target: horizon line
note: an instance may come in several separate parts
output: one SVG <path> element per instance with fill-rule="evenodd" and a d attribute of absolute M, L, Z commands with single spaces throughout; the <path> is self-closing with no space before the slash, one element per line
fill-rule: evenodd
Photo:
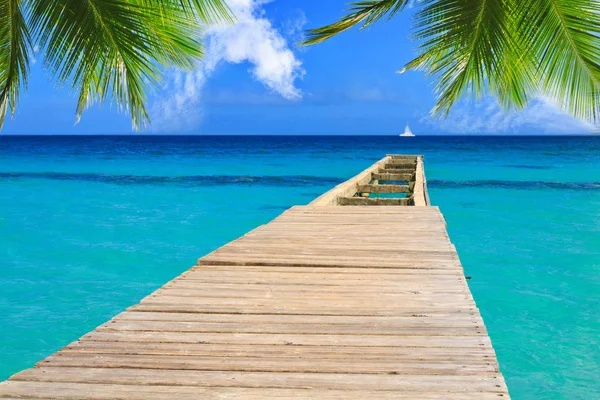
<path fill-rule="evenodd" d="M 233 133 L 215 134 L 186 134 L 182 133 L 172 134 L 155 134 L 133 133 L 108 133 L 74 134 L 70 133 L 60 134 L 52 134 L 32 133 L 28 134 L 18 133 L 0 133 L 0 137 L 105 137 L 141 137 L 145 138 L 156 137 L 399 137 L 398 133 L 388 134 L 337 134 L 333 133 L 329 134 L 268 134 L 254 134 Z M 424 137 L 550 137 L 600 137 L 600 133 L 590 132 L 592 133 L 553 133 L 521 134 L 477 134 L 455 133 L 442 134 L 438 133 L 416 135 L 414 138 L 407 140 L 409 141 Z"/>

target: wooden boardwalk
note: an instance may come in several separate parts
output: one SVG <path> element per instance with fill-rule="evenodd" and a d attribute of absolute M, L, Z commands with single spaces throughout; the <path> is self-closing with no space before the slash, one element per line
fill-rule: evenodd
<path fill-rule="evenodd" d="M 436 206 L 347 206 L 323 205 L 358 181 L 350 180 L 308 206 L 291 208 L 276 219 L 200 259 L 198 264 L 137 304 L 65 348 L 0 385 L 0 397 L 47 399 L 266 399 L 488 399 L 509 398 L 489 337 L 469 290 L 455 249 L 447 236 L 445 220 Z M 414 186 L 426 188 L 424 181 L 408 182 L 413 185 L 410 195 L 424 196 Z"/>

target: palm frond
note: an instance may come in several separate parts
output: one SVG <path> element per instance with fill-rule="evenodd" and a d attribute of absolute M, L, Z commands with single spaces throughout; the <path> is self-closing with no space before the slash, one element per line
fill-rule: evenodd
<path fill-rule="evenodd" d="M 506 3 L 511 17 L 507 19 L 507 28 L 509 33 L 507 36 L 507 43 L 502 50 L 500 54 L 501 60 L 499 69 L 495 83 L 497 86 L 495 90 L 499 103 L 505 110 L 509 110 L 513 108 L 522 109 L 528 104 L 532 97 L 539 93 L 538 86 L 539 79 L 536 68 L 537 63 L 533 55 L 527 49 L 525 44 L 526 40 L 520 35 L 518 27 L 519 19 L 514 18 L 516 5 L 512 3 Z"/>
<path fill-rule="evenodd" d="M 438 101 L 433 111 L 433 115 L 446 115 L 455 103 L 466 93 L 478 97 L 488 92 L 496 96 L 505 108 L 523 108 L 534 95 L 545 95 L 574 116 L 597 124 L 600 119 L 600 2 L 596 0 L 423 0 L 415 4 L 420 8 L 415 17 L 415 37 L 420 43 L 417 57 L 407 64 L 401 72 L 410 69 L 422 70 L 435 78 Z M 369 1 L 353 3 L 350 14 L 333 24 L 309 31 L 308 39 L 302 44 L 318 43 L 364 21 L 363 27 L 378 21 L 386 15 L 393 17 L 406 5 L 405 1 Z"/>
<path fill-rule="evenodd" d="M 180 2 L 184 8 L 193 10 L 201 21 L 205 23 L 235 23 L 235 16 L 233 16 L 230 9 L 224 0 L 180 0 Z"/>
<path fill-rule="evenodd" d="M 337 22 L 323 27 L 309 30 L 306 36 L 306 40 L 301 43 L 304 45 L 309 45 L 322 42 L 338 34 L 361 23 L 360 29 L 366 28 L 370 25 L 379 21 L 384 18 L 389 19 L 402 11 L 408 3 L 409 0 L 370 0 L 368 1 L 361 1 L 350 3 L 349 8 L 349 14 L 341 19 Z"/>
<path fill-rule="evenodd" d="M 60 83 L 71 82 L 73 89 L 78 92 L 77 119 L 92 104 L 109 100 L 119 109 L 129 112 L 134 130 L 142 128 L 149 122 L 146 106 L 147 94 L 161 82 L 165 67 L 174 66 L 185 69 L 191 68 L 202 55 L 202 47 L 199 41 L 199 31 L 204 23 L 231 18 L 229 12 L 222 0 L 35 0 L 31 15 L 31 23 L 45 52 L 45 64 Z"/>
<path fill-rule="evenodd" d="M 421 42 L 419 49 L 420 54 L 404 68 L 422 70 L 436 78 L 436 93 L 438 102 L 432 112 L 435 115 L 446 115 L 454 104 L 466 93 L 478 98 L 487 92 L 501 95 L 507 104 L 514 100 L 520 106 L 526 103 L 527 95 L 520 87 L 521 74 L 516 75 L 517 65 L 513 65 L 515 59 L 506 55 L 517 53 L 516 43 L 510 35 L 511 11 L 504 0 L 425 0 L 423 8 L 416 15 L 416 29 L 415 38 Z"/>
<path fill-rule="evenodd" d="M 4 0 L 0 2 L 0 130 L 2 129 L 5 118 L 7 112 L 10 111 L 11 115 L 15 114 L 19 98 L 19 93 L 22 86 L 26 87 L 27 83 L 29 49 L 31 49 L 31 42 L 28 29 L 25 20 L 22 9 L 22 5 L 20 0 Z"/>
<path fill-rule="evenodd" d="M 518 33 L 527 44 L 526 52 L 533 55 L 537 62 L 537 73 L 539 77 L 541 92 L 576 117 L 595 123 L 600 122 L 600 2 L 596 0 L 515 0 L 518 5 Z"/>

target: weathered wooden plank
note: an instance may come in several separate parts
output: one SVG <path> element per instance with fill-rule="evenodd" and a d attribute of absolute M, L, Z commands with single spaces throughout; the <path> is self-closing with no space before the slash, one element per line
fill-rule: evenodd
<path fill-rule="evenodd" d="M 383 272 L 378 274 L 370 274 L 366 277 L 360 277 L 355 274 L 345 273 L 338 274 L 332 273 L 315 272 L 323 281 L 317 281 L 306 276 L 305 272 L 301 271 L 297 273 L 273 272 L 274 276 L 270 278 L 267 271 L 249 271 L 236 277 L 231 271 L 212 271 L 220 266 L 208 265 L 204 266 L 194 267 L 193 272 L 184 278 L 177 278 L 163 288 L 178 287 L 197 287 L 203 290 L 211 283 L 210 288 L 239 289 L 240 282 L 248 290 L 263 289 L 265 284 L 275 290 L 294 289 L 300 291 L 312 291 L 331 290 L 343 292 L 365 291 L 398 292 L 411 291 L 413 286 L 422 286 L 422 290 L 428 290 L 454 292 L 468 292 L 468 288 L 456 284 L 461 282 L 465 279 L 461 271 L 452 269 L 453 273 L 441 273 L 436 270 L 424 270 L 422 277 L 412 271 L 422 271 L 418 269 L 405 269 L 411 273 L 403 274 L 397 272 L 404 270 L 392 268 L 376 269 Z M 292 267 L 288 269 L 305 269 L 306 267 Z M 262 267 L 248 266 L 250 267 L 238 267 L 241 269 Z M 343 268 L 331 268 L 332 272 L 336 271 Z"/>
<path fill-rule="evenodd" d="M 476 393 L 483 392 L 501 393 L 505 391 L 503 379 L 496 373 L 470 375 L 413 375 L 391 374 L 324 374 L 246 372 L 163 370 L 159 373 L 155 370 L 116 368 L 101 368 L 43 367 L 23 371 L 11 378 L 15 381 L 43 381 L 143 385 L 150 385 L 234 387 L 283 388 L 291 389 L 318 388 L 353 390 L 378 388 L 380 390 L 421 391 L 425 388 L 432 393 L 443 392 Z"/>
<path fill-rule="evenodd" d="M 418 207 L 424 207 L 429 205 L 429 200 L 426 188 L 426 182 L 425 177 L 422 157 L 418 157 L 417 162 L 415 176 L 415 182 L 413 198 L 414 198 L 414 205 Z"/>
<path fill-rule="evenodd" d="M 308 285 L 313 287 L 297 287 L 301 289 L 328 290 L 328 286 L 337 286 L 341 291 L 345 288 L 351 290 L 371 289 L 386 292 L 386 288 L 393 291 L 405 289 L 414 290 L 413 286 L 425 289 L 464 289 L 460 291 L 468 292 L 464 286 L 453 286 L 464 282 L 464 278 L 458 274 L 440 275 L 426 275 L 421 280 L 417 274 L 396 277 L 380 274 L 365 278 L 340 275 L 323 276 L 321 281 L 317 281 L 301 274 L 286 274 L 270 278 L 256 273 L 242 274 L 238 277 L 230 276 L 224 273 L 223 276 L 207 273 L 206 276 L 199 275 L 199 279 L 192 279 L 198 275 L 194 275 L 187 279 L 175 280 L 169 287 L 173 285 L 195 285 L 204 288 L 204 284 L 219 283 L 250 285 Z"/>
<path fill-rule="evenodd" d="M 287 297 L 285 293 L 266 290 L 240 294 L 236 296 L 226 293 L 222 295 L 216 291 L 206 293 L 196 290 L 177 289 L 162 292 L 148 296 L 147 301 L 154 302 L 158 299 L 168 301 L 185 301 L 185 298 L 191 297 L 202 302 L 213 302 L 210 304 L 230 304 L 234 301 L 251 302 L 255 304 L 265 304 L 269 302 L 282 301 L 281 306 L 291 305 L 304 301 L 312 306 L 312 302 L 321 300 L 324 306 L 331 304 L 343 304 L 349 306 L 353 304 L 352 300 L 356 299 L 358 293 L 350 293 L 338 292 L 327 295 L 325 290 L 320 293 L 312 292 L 301 292 L 291 293 Z M 392 302 L 401 301 L 405 307 L 394 306 L 389 309 L 400 309 L 422 305 L 437 304 L 445 301 L 449 304 L 462 303 L 473 307 L 474 303 L 467 293 L 459 292 L 425 293 L 417 290 L 401 294 L 388 293 L 379 295 L 373 291 L 366 294 L 363 299 L 367 304 L 372 303 L 377 304 L 382 301 Z M 211 301 L 218 298 L 224 302 Z"/>
<path fill-rule="evenodd" d="M 95 330 L 84 336 L 84 340 L 107 341 L 144 342 L 199 343 L 249 345 L 282 345 L 315 346 L 408 347 L 438 347 L 443 348 L 454 347 L 465 348 L 469 347 L 480 348 L 492 345 L 487 336 L 409 336 L 373 335 L 302 334 L 270 334 L 248 333 L 204 333 L 156 331 L 152 332 L 131 332 L 101 331 Z"/>
<path fill-rule="evenodd" d="M 413 172 L 414 172 L 416 165 L 416 163 L 409 163 L 411 164 L 404 163 L 392 162 L 388 162 L 383 166 L 382 170 L 397 170 L 408 173 Z"/>
<path fill-rule="evenodd" d="M 270 278 L 264 274 L 254 272 L 236 277 L 224 272 L 222 276 L 217 273 L 212 273 L 208 270 L 205 277 L 201 273 L 192 275 L 186 279 L 179 278 L 168 284 L 165 289 L 173 286 L 180 287 L 193 286 L 205 288 L 207 283 L 213 283 L 215 287 L 222 285 L 230 285 L 229 287 L 223 286 L 224 289 L 238 289 L 240 286 L 231 286 L 242 284 L 249 289 L 262 289 L 261 285 L 267 284 L 274 289 L 285 289 L 291 285 L 298 285 L 295 290 L 304 291 L 316 291 L 333 289 L 328 286 L 335 286 L 335 291 L 363 291 L 400 292 L 413 290 L 413 286 L 417 287 L 421 286 L 423 290 L 448 290 L 448 292 L 468 292 L 467 287 L 454 285 L 465 279 L 460 270 L 451 269 L 456 273 L 446 274 L 428 273 L 435 270 L 427 270 L 423 275 L 423 279 L 419 279 L 419 274 L 379 274 L 369 275 L 373 279 L 362 278 L 344 274 L 339 275 L 319 274 L 324 281 L 316 281 L 306 277 L 304 273 L 293 274 L 285 273 Z M 402 271 L 402 269 L 391 268 L 377 269 L 386 271 Z M 211 265 L 202 268 L 210 269 Z M 330 268 L 334 271 L 339 268 Z"/>
<path fill-rule="evenodd" d="M 447 236 L 432 232 L 432 238 L 439 240 L 431 242 L 427 237 L 420 241 L 403 240 L 397 237 L 391 238 L 386 235 L 380 237 L 375 241 L 365 241 L 364 245 L 356 247 L 354 243 L 360 243 L 360 234 L 348 235 L 348 242 L 332 240 L 332 251 L 318 239 L 324 236 L 336 238 L 343 236 L 343 231 L 327 230 L 318 234 L 314 234 L 312 238 L 297 236 L 291 236 L 292 241 L 284 242 L 276 238 L 283 232 L 265 230 L 258 234 L 243 238 L 219 248 L 214 252 L 232 248 L 247 248 L 251 249 L 272 248 L 272 246 L 288 247 L 296 245 L 297 252 L 322 250 L 329 256 L 335 256 L 335 250 L 339 249 L 365 253 L 374 258 L 405 258 L 415 253 L 435 254 L 442 253 L 454 256 L 455 254 L 453 245 L 445 240 Z M 397 236 L 400 232 L 409 232 L 400 229 L 394 232 Z M 388 252 L 390 254 L 378 254 L 379 250 Z M 307 235 L 311 234 L 307 230 Z M 393 230 L 390 235 L 394 234 Z"/>
<path fill-rule="evenodd" d="M 383 181 L 404 181 L 408 182 L 414 179 L 414 173 L 409 172 L 407 173 L 372 173 L 372 180 Z"/>
<path fill-rule="evenodd" d="M 404 326 L 348 325 L 341 324 L 335 325 L 311 324 L 285 324 L 267 323 L 255 325 L 232 322 L 222 322 L 218 323 L 177 321 L 112 321 L 98 328 L 97 331 L 138 331 L 151 332 L 156 331 L 171 332 L 224 333 L 261 333 L 284 334 L 328 334 L 351 335 L 368 335 L 372 334 L 402 336 L 425 336 L 429 335 L 442 336 L 477 336 L 488 335 L 483 326 L 478 328 L 476 323 L 447 322 L 443 324 L 430 324 L 426 326 Z"/>
<path fill-rule="evenodd" d="M 328 325 L 333 324 L 361 325 L 394 326 L 405 324 L 417 324 L 421 326 L 442 323 L 446 321 L 452 321 L 460 323 L 472 322 L 478 324 L 484 324 L 481 318 L 476 312 L 460 315 L 453 313 L 429 315 L 391 316 L 357 316 L 353 317 L 343 316 L 309 316 L 295 315 L 279 316 L 267 314 L 257 315 L 238 315 L 234 317 L 229 314 L 208 314 L 200 316 L 188 313 L 150 312 L 129 312 L 120 313 L 115 319 L 136 321 L 140 320 L 147 321 L 155 320 L 160 321 L 216 322 L 233 322 L 232 317 L 236 323 L 255 324 L 261 324 L 273 322 L 282 323 L 307 323 L 311 324 L 320 323 Z"/>
<path fill-rule="evenodd" d="M 426 228 L 430 227 L 435 228 L 437 222 L 444 219 L 440 214 L 430 214 L 403 216 L 386 213 L 385 215 L 377 217 L 370 214 L 366 214 L 361 218 L 347 218 L 347 215 L 334 216 L 325 214 L 312 215 L 302 214 L 292 214 L 275 219 L 278 222 L 284 222 L 292 225 L 292 227 L 299 228 L 305 227 L 308 223 L 314 223 L 329 229 L 356 226 L 361 226 L 372 231 L 375 235 L 379 232 L 373 224 L 377 222 L 385 223 L 382 227 L 384 231 L 394 225 L 391 224 L 401 224 L 413 228 L 421 227 Z M 272 225 L 267 225 L 253 231 L 252 234 L 274 227 Z M 385 218 L 386 214 L 389 218 Z"/>
<path fill-rule="evenodd" d="M 357 308 L 364 310 L 385 311 L 392 313 L 396 310 L 402 310 L 409 309 L 415 311 L 421 308 L 430 309 L 440 307 L 451 307 L 457 309 L 470 310 L 475 308 L 474 303 L 468 300 L 456 300 L 447 302 L 442 299 L 438 300 L 406 300 L 401 302 L 382 304 L 384 302 L 368 299 L 361 301 L 361 299 L 351 300 L 341 299 L 337 302 L 321 302 L 317 299 L 308 299 L 304 302 L 302 298 L 284 300 L 268 298 L 211 298 L 171 296 L 163 295 L 159 296 L 149 296 L 141 302 L 148 304 L 183 304 L 206 307 L 226 307 L 259 310 L 275 309 L 292 311 L 307 310 L 314 310 L 320 307 L 334 309 L 342 311 L 346 310 L 351 311 Z"/>
<path fill-rule="evenodd" d="M 398 309 L 373 309 L 375 308 L 364 309 L 349 307 L 328 306 L 322 305 L 318 307 L 306 307 L 302 308 L 290 307 L 269 308 L 264 306 L 240 307 L 239 305 L 223 304 L 217 304 L 205 305 L 201 307 L 191 304 L 177 304 L 166 302 L 152 302 L 150 299 L 129 308 L 128 310 L 141 311 L 171 312 L 194 313 L 239 314 L 262 314 L 285 315 L 333 315 L 356 316 L 394 316 L 430 314 L 435 314 L 436 312 L 449 313 L 454 311 L 460 313 L 468 313 L 478 310 L 475 308 L 468 308 L 455 309 L 453 305 L 449 305 L 444 308 L 421 305 L 410 308 Z"/>
<path fill-rule="evenodd" d="M 414 175 L 416 169 L 412 168 L 396 168 L 392 167 L 390 168 L 382 168 L 378 169 L 375 173 L 382 174 L 409 174 Z"/>
<path fill-rule="evenodd" d="M 400 279 L 381 274 L 367 278 L 355 278 L 351 276 L 346 277 L 333 275 L 331 279 L 327 276 L 320 278 L 324 280 L 317 281 L 301 274 L 276 276 L 272 278 L 263 275 L 251 274 L 243 274 L 238 277 L 229 276 L 225 274 L 212 276 L 208 274 L 197 279 L 192 276 L 188 279 L 177 280 L 171 285 L 191 285 L 205 287 L 203 284 L 230 284 L 243 285 L 289 285 L 297 285 L 299 289 L 317 289 L 330 290 L 329 286 L 334 286 L 342 288 L 361 290 L 361 288 L 385 291 L 390 290 L 413 289 L 420 286 L 423 290 L 430 289 L 436 289 L 459 288 L 466 292 L 466 287 L 454 285 L 463 282 L 465 278 L 460 276 L 460 271 L 456 274 L 425 276 L 421 279 L 413 274 Z M 393 270 L 399 270 L 394 268 L 384 269 L 384 271 Z"/>
<path fill-rule="evenodd" d="M 393 206 L 382 207 L 382 213 L 377 213 L 375 209 L 365 207 L 353 209 L 348 209 L 344 211 L 338 207 L 319 207 L 303 206 L 312 210 L 305 210 L 298 208 L 300 206 L 295 206 L 274 219 L 291 216 L 312 215 L 324 215 L 328 217 L 321 222 L 325 223 L 329 222 L 329 218 L 333 219 L 351 215 L 359 221 L 365 221 L 370 217 L 384 220 L 386 216 L 399 219 L 405 218 L 409 219 L 430 216 L 440 216 L 440 212 L 438 207 L 430 206 L 426 208 L 410 209 L 412 208 L 401 208 Z M 264 227 L 270 224 L 265 224 Z"/>
<path fill-rule="evenodd" d="M 427 249 L 428 242 L 434 242 L 431 246 L 436 246 L 436 238 L 438 242 L 444 242 L 447 237 L 447 233 L 442 229 L 434 228 L 428 229 L 427 226 L 398 226 L 395 230 L 389 229 L 384 229 L 376 234 L 371 234 L 368 229 L 363 229 L 365 225 L 358 225 L 354 226 L 348 226 L 345 231 L 342 229 L 335 229 L 323 226 L 320 227 L 320 232 L 316 233 L 308 228 L 299 228 L 292 234 L 287 234 L 286 238 L 293 240 L 313 242 L 320 239 L 322 240 L 331 238 L 332 244 L 339 244 L 347 247 L 351 247 L 353 243 L 362 238 L 366 243 L 378 242 L 400 246 L 404 243 L 413 243 L 417 241 L 425 242 L 422 248 Z M 250 234 L 239 239 L 260 237 L 265 243 L 269 240 L 277 241 L 294 226 L 290 223 L 287 230 L 280 227 L 274 227 Z M 410 237 L 407 237 L 406 233 L 410 233 Z M 437 224 L 444 223 L 440 220 Z M 317 225 L 313 223 L 313 229 Z"/>
<path fill-rule="evenodd" d="M 146 386 L 142 385 L 58 382 L 44 382 L 10 381 L 0 383 L 0 395 L 2 399 L 38 399 L 79 400 L 84 393 L 86 399 L 95 400 L 104 400 L 108 399 L 119 400 L 171 400 L 175 398 L 179 400 L 196 400 L 200 398 L 211 399 L 243 400 L 264 399 L 305 399 L 310 398 L 327 400 L 350 399 L 371 399 L 376 400 L 385 399 L 434 400 L 469 400 L 473 398 L 473 393 L 457 392 L 421 392 L 413 391 L 403 394 L 395 391 L 344 389 L 315 389 L 305 388 L 289 389 L 229 387 L 225 386 L 212 387 L 158 385 Z M 477 398 L 483 400 L 499 399 L 497 394 L 478 393 Z M 44 393 L 46 397 L 40 397 L 40 393 Z"/>
<path fill-rule="evenodd" d="M 437 287 L 431 286 L 420 288 L 414 285 L 395 290 L 390 286 L 386 287 L 348 288 L 338 286 L 330 287 L 324 287 L 285 285 L 284 287 L 267 285 L 255 285 L 248 287 L 244 286 L 242 294 L 239 285 L 231 285 L 227 287 L 220 285 L 212 285 L 208 287 L 199 287 L 198 282 L 191 285 L 182 284 L 173 285 L 155 292 L 156 296 L 167 292 L 181 296 L 216 297 L 231 298 L 244 297 L 252 298 L 257 297 L 283 297 L 289 294 L 292 298 L 326 298 L 326 295 L 343 297 L 355 297 L 364 293 L 367 297 L 385 296 L 390 300 L 397 298 L 421 296 L 428 298 L 436 297 L 453 298 L 462 298 L 470 293 L 463 289 L 449 289 L 441 285 Z"/>
<path fill-rule="evenodd" d="M 387 162 L 387 164 L 398 165 L 402 165 L 407 167 L 408 168 L 412 167 L 413 169 L 416 165 L 417 159 L 420 156 L 412 156 L 414 157 L 399 158 L 395 157 L 391 157 Z"/>
<path fill-rule="evenodd" d="M 413 154 L 399 154 L 393 153 L 395 154 L 386 154 L 386 156 L 388 159 L 397 160 L 414 160 L 421 155 Z"/>
<path fill-rule="evenodd" d="M 364 359 L 392 358 L 396 360 L 444 360 L 484 362 L 495 362 L 495 352 L 489 347 L 440 348 L 418 347 L 375 347 L 353 346 L 298 346 L 279 344 L 281 345 L 246 345 L 195 343 L 189 343 L 184 346 L 178 343 L 156 343 L 84 341 L 74 343 L 66 347 L 58 353 L 124 354 L 193 355 L 220 357 L 238 356 L 264 358 L 287 356 L 293 356 L 311 359 L 330 358 L 336 359 L 354 356 Z"/>
<path fill-rule="evenodd" d="M 336 207 L 331 207 L 313 206 L 310 205 L 306 206 L 292 206 L 281 214 L 283 215 L 304 213 L 302 214 L 351 214 L 354 216 L 360 217 L 366 214 L 380 215 L 383 213 L 391 213 L 395 215 L 404 215 L 408 216 L 418 214 L 440 214 L 440 209 L 438 206 L 432 205 L 426 208 L 412 209 L 389 206 L 385 208 L 381 208 L 381 212 L 370 208 L 358 208 L 353 211 Z"/>
<path fill-rule="evenodd" d="M 475 373 L 493 374 L 497 372 L 497 366 L 481 363 L 457 363 L 453 361 L 442 361 L 430 362 L 424 361 L 402 362 L 387 359 L 367 360 L 351 357 L 347 359 L 322 359 L 317 363 L 311 359 L 304 359 L 296 357 L 263 359 L 259 362 L 253 357 L 224 357 L 220 358 L 184 355 L 186 356 L 106 354 L 99 355 L 80 354 L 67 354 L 69 355 L 51 356 L 37 364 L 40 368 L 50 364 L 54 367 L 107 368 L 131 368 L 162 371 L 172 370 L 221 371 L 269 372 L 324 373 L 340 373 L 383 374 L 394 373 L 406 375 L 467 375 Z"/>
<path fill-rule="evenodd" d="M 399 254 L 401 252 L 380 252 L 357 248 L 349 248 L 345 250 L 344 256 L 358 261 L 362 259 L 366 261 L 372 260 L 376 261 L 378 260 L 391 262 L 396 261 L 410 261 L 412 257 L 416 260 L 453 260 L 458 259 L 449 247 L 428 251 L 421 248 L 414 247 L 411 249 L 406 249 Z M 239 258 L 274 255 L 275 256 L 280 256 L 286 247 L 276 247 L 267 245 L 261 246 L 250 246 L 246 247 L 242 245 L 232 244 L 221 248 L 213 252 L 212 255 L 222 256 L 241 257 Z M 303 246 L 296 250 L 294 256 L 305 257 L 315 259 L 321 259 L 334 260 L 340 258 L 332 255 L 332 252 L 325 249 L 314 248 L 307 246 Z"/>
<path fill-rule="evenodd" d="M 420 275 L 412 278 L 419 279 L 425 278 L 429 275 L 460 275 L 460 273 L 444 268 L 423 270 L 419 269 L 387 269 L 383 270 L 379 269 L 356 267 L 346 267 L 334 269 L 326 267 L 299 267 L 291 268 L 285 265 L 273 266 L 257 265 L 259 266 L 250 266 L 243 268 L 233 265 L 207 265 L 203 266 L 194 266 L 189 270 L 185 272 L 176 279 L 183 280 L 182 278 L 191 279 L 201 279 L 212 274 L 215 274 L 220 277 L 225 276 L 231 276 L 236 277 L 240 274 L 261 275 L 269 277 L 288 277 L 301 276 L 298 274 L 308 274 L 327 279 L 330 275 L 332 278 L 341 277 L 353 277 L 356 279 L 375 278 L 378 276 L 386 275 L 385 279 L 395 278 L 400 279 L 408 279 L 412 275 Z"/>
<path fill-rule="evenodd" d="M 370 199 L 372 198 L 349 197 L 338 197 L 338 204 L 342 206 L 364 206 L 391 205 L 406 206 L 412 203 L 412 199 L 408 198 L 378 198 Z"/>
<path fill-rule="evenodd" d="M 359 186 L 357 191 L 363 193 L 406 193 L 410 190 L 408 185 L 381 184 L 368 184 Z"/>
<path fill-rule="evenodd" d="M 455 268 L 457 270 L 463 270 L 459 262 L 452 260 L 432 260 L 404 261 L 386 262 L 386 261 L 366 259 L 358 260 L 347 259 L 337 261 L 331 258 L 302 257 L 276 258 L 271 255 L 262 254 L 255 257 L 245 257 L 236 259 L 226 256 L 222 257 L 215 255 L 210 255 L 198 260 L 198 265 L 237 265 L 242 266 L 273 265 L 273 266 L 285 264 L 294 267 L 298 266 L 302 267 L 306 266 L 342 268 L 355 266 L 377 268 L 390 268 L 397 269 L 402 268 L 413 269 L 417 268 L 430 269 L 437 269 L 441 267 Z"/>

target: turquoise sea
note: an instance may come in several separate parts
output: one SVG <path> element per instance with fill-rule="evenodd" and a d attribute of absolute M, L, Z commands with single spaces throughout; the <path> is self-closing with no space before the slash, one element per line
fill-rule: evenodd
<path fill-rule="evenodd" d="M 473 278 L 468 282 L 486 323 L 513 399 L 600 399 L 600 137 L 239 137 L 18 137 L 0 136 L 0 381 L 51 354 L 139 300 L 194 264 L 197 258 L 274 217 L 292 205 L 305 204 L 334 185 L 354 175 L 388 153 L 423 153 L 432 203 L 440 206 L 466 271 Z"/>

